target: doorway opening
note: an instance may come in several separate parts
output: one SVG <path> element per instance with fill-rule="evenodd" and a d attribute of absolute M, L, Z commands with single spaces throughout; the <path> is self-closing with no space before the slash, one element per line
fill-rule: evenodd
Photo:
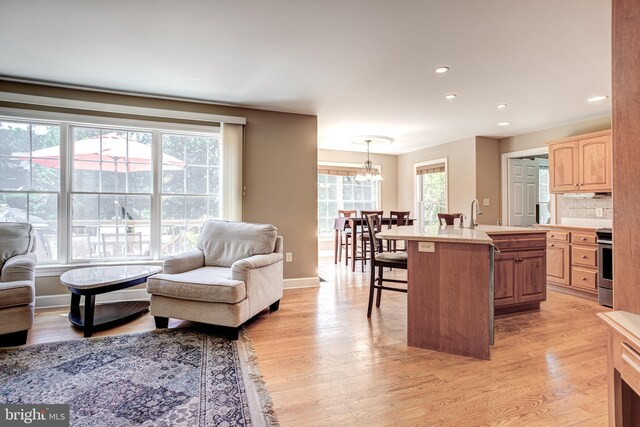
<path fill-rule="evenodd" d="M 539 224 L 555 224 L 555 199 L 549 192 L 549 179 L 548 150 L 545 146 L 539 149 L 503 154 L 502 170 L 503 192 L 503 217 L 505 225 L 514 226 L 530 227 Z"/>

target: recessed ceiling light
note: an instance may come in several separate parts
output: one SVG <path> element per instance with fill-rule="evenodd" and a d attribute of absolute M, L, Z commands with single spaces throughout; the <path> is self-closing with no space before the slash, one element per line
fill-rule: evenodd
<path fill-rule="evenodd" d="M 587 102 L 596 102 L 601 101 L 608 98 L 609 97 L 604 95 L 600 95 L 598 96 L 594 96 L 587 99 Z"/>
<path fill-rule="evenodd" d="M 504 122 L 500 122 L 496 125 L 501 126 L 507 126 L 511 124 L 511 122 L 505 121 Z"/>
<path fill-rule="evenodd" d="M 447 72 L 451 68 L 444 66 L 440 67 L 439 67 L 434 70 L 436 72 L 434 73 L 442 74 Z"/>
<path fill-rule="evenodd" d="M 502 104 L 498 104 L 496 108 L 499 109 L 503 109 L 507 108 L 507 104 L 505 103 L 500 103 Z"/>
<path fill-rule="evenodd" d="M 451 100 L 456 98 L 457 96 L 457 94 L 449 94 L 445 95 L 445 97 L 447 100 Z"/>

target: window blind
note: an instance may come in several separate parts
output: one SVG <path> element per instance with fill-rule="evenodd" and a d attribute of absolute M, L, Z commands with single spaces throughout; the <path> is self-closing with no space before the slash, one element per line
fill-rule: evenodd
<path fill-rule="evenodd" d="M 348 176 L 355 177 L 358 173 L 361 168 L 347 167 L 343 166 L 323 165 L 318 165 L 318 174 L 332 175 L 343 176 Z"/>
<path fill-rule="evenodd" d="M 417 167 L 416 172 L 417 175 L 430 174 L 434 173 L 445 172 L 445 164 L 443 163 L 438 163 L 440 164 L 435 164 L 425 165 Z"/>

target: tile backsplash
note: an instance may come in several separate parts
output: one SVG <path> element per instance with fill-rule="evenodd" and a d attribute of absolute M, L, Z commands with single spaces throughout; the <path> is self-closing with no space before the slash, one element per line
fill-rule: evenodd
<path fill-rule="evenodd" d="M 561 218 L 595 218 L 613 219 L 613 206 L 611 196 L 593 199 L 584 199 L 562 198 Z M 601 217 L 596 216 L 596 208 L 603 208 L 603 216 Z"/>

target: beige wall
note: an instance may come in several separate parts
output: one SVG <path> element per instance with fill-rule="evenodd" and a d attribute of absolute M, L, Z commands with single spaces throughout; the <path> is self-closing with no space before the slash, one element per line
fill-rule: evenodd
<path fill-rule="evenodd" d="M 471 201 L 475 198 L 476 190 L 476 162 L 475 158 L 476 144 L 476 137 L 471 137 L 465 139 L 420 150 L 398 156 L 398 209 L 403 210 L 411 210 L 413 215 L 415 210 L 415 185 L 414 164 L 426 161 L 444 158 L 448 158 L 448 212 L 461 212 L 468 215 Z"/>
<path fill-rule="evenodd" d="M 476 197 L 481 204 L 482 214 L 478 216 L 478 223 L 483 224 L 496 224 L 496 220 L 501 217 L 501 186 L 500 163 L 501 159 L 500 152 L 500 144 L 497 139 L 482 137 L 476 137 Z M 484 206 L 484 199 L 489 198 L 489 206 Z"/>
<path fill-rule="evenodd" d="M 371 153 L 370 158 L 374 165 L 380 166 L 382 175 L 384 179 L 381 183 L 381 204 L 380 209 L 385 211 L 396 210 L 398 205 L 398 191 L 397 156 L 393 155 L 377 154 Z M 345 151 L 329 150 L 321 150 L 318 150 L 318 162 L 352 163 L 361 166 L 366 159 L 366 153 Z"/>
<path fill-rule="evenodd" d="M 293 253 L 293 263 L 285 263 L 284 275 L 286 279 L 317 277 L 317 240 L 316 236 L 317 194 L 317 120 L 316 116 L 283 113 L 235 107 L 112 94 L 15 83 L 0 81 L 0 91 L 136 106 L 246 117 L 245 138 L 244 183 L 248 191 L 243 201 L 243 217 L 245 221 L 272 223 L 277 226 L 284 239 L 285 251 Z M 37 295 L 60 294 L 57 278 L 44 278 L 37 281 Z M 0 106 L 30 108 L 35 107 L 0 102 Z M 85 114 L 84 110 L 72 112 Z"/>
<path fill-rule="evenodd" d="M 500 140 L 500 153 L 505 153 L 526 150 L 545 146 L 545 142 L 581 134 L 603 130 L 611 128 L 611 115 L 601 117 L 572 123 L 547 129 L 541 130 L 506 138 Z"/>

